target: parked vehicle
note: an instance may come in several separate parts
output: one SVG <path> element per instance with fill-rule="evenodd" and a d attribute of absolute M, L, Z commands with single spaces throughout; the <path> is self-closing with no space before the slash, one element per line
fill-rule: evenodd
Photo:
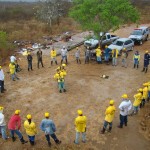
<path fill-rule="evenodd" d="M 131 39 L 136 43 L 140 44 L 141 46 L 143 43 L 143 41 L 147 41 L 149 37 L 150 30 L 149 27 L 142 27 L 138 28 L 134 29 L 134 30 L 129 37 Z"/>
<path fill-rule="evenodd" d="M 121 53 L 124 47 L 125 48 L 126 48 L 127 51 L 132 50 L 133 50 L 134 46 L 134 44 L 133 40 L 132 40 L 128 38 L 120 38 L 118 39 L 112 43 L 112 44 L 107 47 L 111 49 L 111 50 L 116 49 L 118 50 L 120 55 L 121 55 Z"/>
<path fill-rule="evenodd" d="M 102 40 L 101 44 L 102 42 L 102 46 L 109 45 L 114 41 L 119 38 L 119 37 L 115 35 L 111 35 L 110 33 L 106 33 L 103 37 Z M 99 40 L 95 39 L 97 38 L 92 38 L 90 39 L 85 41 L 84 44 L 85 47 L 89 47 L 91 49 L 97 48 L 99 44 Z"/>

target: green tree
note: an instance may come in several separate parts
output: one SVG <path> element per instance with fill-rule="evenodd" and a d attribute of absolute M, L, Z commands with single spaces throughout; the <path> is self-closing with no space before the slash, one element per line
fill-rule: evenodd
<path fill-rule="evenodd" d="M 103 33 L 107 32 L 111 30 L 114 31 L 118 29 L 121 25 L 134 22 L 135 23 L 137 23 L 140 17 L 140 16 L 137 9 L 131 4 L 130 0 L 73 0 L 73 7 L 70 11 L 70 16 L 74 18 L 77 22 L 79 22 L 83 28 L 83 29 L 88 30 L 93 30 L 96 35 L 99 36 L 99 32 L 103 32 Z"/>

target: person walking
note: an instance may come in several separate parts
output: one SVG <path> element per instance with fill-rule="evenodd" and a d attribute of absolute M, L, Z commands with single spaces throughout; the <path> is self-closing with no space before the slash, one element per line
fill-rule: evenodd
<path fill-rule="evenodd" d="M 17 58 L 15 56 L 17 55 L 15 54 L 11 56 L 10 59 L 10 63 L 17 63 Z"/>
<path fill-rule="evenodd" d="M 28 71 L 33 70 L 32 67 L 32 62 L 33 58 L 30 52 L 29 51 L 27 56 L 28 66 Z"/>
<path fill-rule="evenodd" d="M 121 54 L 122 60 L 122 67 L 128 68 L 127 67 L 127 63 L 128 51 L 127 53 L 126 48 L 124 48 L 122 52 L 122 56 Z"/>
<path fill-rule="evenodd" d="M 39 70 L 39 65 L 41 62 L 42 67 L 44 67 L 42 59 L 42 52 L 40 48 L 37 52 L 37 62 L 38 60 L 37 66 Z"/>
<path fill-rule="evenodd" d="M 107 127 L 109 123 L 109 127 L 108 132 L 111 132 L 112 128 L 112 122 L 114 118 L 114 116 L 116 109 L 114 105 L 114 100 L 110 100 L 109 104 L 111 105 L 106 109 L 105 114 L 106 116 L 105 117 L 103 129 L 101 130 L 101 134 L 104 134 L 107 128 Z"/>
<path fill-rule="evenodd" d="M 4 76 L 5 78 L 4 73 L 1 65 L 0 67 L 0 92 L 3 93 L 5 93 L 3 92 L 7 89 L 4 88 Z"/>
<path fill-rule="evenodd" d="M 77 46 L 75 54 L 77 65 L 78 63 L 81 64 L 80 55 L 80 51 L 78 47 Z"/>
<path fill-rule="evenodd" d="M 4 108 L 1 106 L 0 107 L 0 132 L 2 136 L 3 139 L 6 140 L 9 138 L 6 134 L 6 126 L 5 117 L 3 113 Z"/>
<path fill-rule="evenodd" d="M 120 105 L 119 104 L 120 114 L 120 126 L 119 124 L 118 128 L 123 128 L 123 125 L 127 126 L 128 118 L 128 114 L 129 112 L 132 108 L 132 104 L 130 100 L 128 98 L 127 94 L 123 94 L 122 97 L 122 101 Z"/>
<path fill-rule="evenodd" d="M 61 55 L 62 59 L 61 60 L 61 65 L 65 59 L 66 63 L 67 64 L 68 64 L 68 60 L 67 57 L 68 51 L 65 47 L 64 45 L 63 48 L 61 50 Z"/>
<path fill-rule="evenodd" d="M 75 118 L 75 122 L 76 136 L 74 143 L 77 144 L 79 144 L 80 132 L 82 135 L 82 142 L 85 143 L 86 143 L 86 124 L 87 120 L 86 116 L 83 116 L 83 114 L 82 110 L 78 110 L 77 113 L 78 113 L 78 117 Z"/>
<path fill-rule="evenodd" d="M 118 54 L 119 53 L 117 49 L 113 49 L 112 52 L 112 66 L 117 66 L 117 62 Z"/>
<path fill-rule="evenodd" d="M 26 118 L 28 119 L 24 122 L 24 127 L 26 131 L 26 135 L 27 134 L 31 145 L 35 145 L 35 136 L 37 133 L 36 125 L 35 124 L 32 120 L 32 118 L 31 114 L 28 114 Z"/>
<path fill-rule="evenodd" d="M 90 57 L 90 51 L 88 46 L 85 51 L 85 64 L 88 63 L 89 63 Z"/>
<path fill-rule="evenodd" d="M 136 51 L 133 57 L 134 65 L 133 69 L 134 68 L 137 68 L 138 70 L 140 58 L 140 55 L 138 51 Z"/>
<path fill-rule="evenodd" d="M 55 133 L 56 132 L 56 128 L 54 122 L 50 119 L 50 115 L 47 111 L 45 114 L 45 119 L 42 120 L 40 125 L 40 129 L 45 133 L 45 136 L 49 146 L 51 146 L 50 137 L 54 139 L 52 140 L 54 140 L 56 144 L 60 144 L 61 142 L 57 137 Z"/>
<path fill-rule="evenodd" d="M 16 78 L 18 81 L 19 79 L 16 74 L 16 67 L 14 62 L 11 62 L 9 65 L 9 66 L 11 77 L 11 78 L 14 82 Z"/>
<path fill-rule="evenodd" d="M 147 73 L 149 63 L 150 59 L 150 55 L 149 55 L 148 51 L 145 51 L 144 58 L 144 66 L 142 72 L 146 71 L 144 72 Z"/>
<path fill-rule="evenodd" d="M 101 58 L 102 52 L 100 48 L 100 45 L 96 50 L 96 56 L 97 62 L 98 64 L 102 64 L 102 59 Z"/>
<path fill-rule="evenodd" d="M 143 91 L 142 101 L 140 107 L 140 108 L 144 107 L 146 102 L 148 98 L 148 83 L 144 83 L 143 86 L 144 86 Z"/>
<path fill-rule="evenodd" d="M 14 134 L 18 134 L 17 135 L 19 138 L 22 144 L 24 144 L 28 142 L 29 141 L 25 141 L 23 137 L 23 136 L 20 131 L 21 125 L 21 118 L 19 114 L 20 114 L 20 110 L 16 110 L 14 114 L 10 119 L 8 123 L 8 128 L 10 131 L 11 137 L 13 142 L 16 141 L 16 136 L 15 138 Z"/>
<path fill-rule="evenodd" d="M 54 61 L 57 66 L 57 58 L 56 60 L 57 53 L 55 49 L 53 48 L 55 47 L 53 47 L 50 53 L 51 59 L 51 65 L 52 65 Z"/>
<path fill-rule="evenodd" d="M 104 52 L 105 60 L 106 64 L 109 65 L 109 63 L 111 48 L 110 50 L 106 44 Z"/>

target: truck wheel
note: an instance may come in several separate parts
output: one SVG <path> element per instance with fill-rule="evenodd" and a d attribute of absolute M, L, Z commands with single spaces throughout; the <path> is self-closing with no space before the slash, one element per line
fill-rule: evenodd
<path fill-rule="evenodd" d="M 140 42 L 140 45 L 144 44 L 143 43 L 142 39 Z"/>

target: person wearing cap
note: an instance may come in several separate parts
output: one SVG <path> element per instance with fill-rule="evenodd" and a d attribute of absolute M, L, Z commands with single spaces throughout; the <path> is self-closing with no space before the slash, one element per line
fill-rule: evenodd
<path fill-rule="evenodd" d="M 77 46 L 75 54 L 77 65 L 78 63 L 81 64 L 80 55 L 80 51 L 78 47 Z"/>
<path fill-rule="evenodd" d="M 75 122 L 76 136 L 74 143 L 77 144 L 79 144 L 80 132 L 82 135 L 82 142 L 85 143 L 86 141 L 86 125 L 87 119 L 85 115 L 84 117 L 82 110 L 78 110 L 77 113 L 78 113 L 78 117 L 75 118 Z"/>
<path fill-rule="evenodd" d="M 137 94 L 134 95 L 133 109 L 132 115 L 133 114 L 137 114 L 141 103 L 142 101 L 142 93 L 140 91 L 143 89 L 139 89 Z"/>
<path fill-rule="evenodd" d="M 16 74 L 16 67 L 14 62 L 11 62 L 9 65 L 9 66 L 11 77 L 11 78 L 14 82 L 16 78 L 18 80 L 19 79 Z"/>
<path fill-rule="evenodd" d="M 11 56 L 10 59 L 10 63 L 16 63 L 17 62 L 17 58 L 14 56 L 17 54 L 15 54 Z"/>
<path fill-rule="evenodd" d="M 112 128 L 112 121 L 113 121 L 116 109 L 114 105 L 114 100 L 110 100 L 109 104 L 111 105 L 106 109 L 105 114 L 106 116 L 105 117 L 103 129 L 101 130 L 101 134 L 104 134 L 106 129 L 107 129 L 108 123 L 109 125 L 108 133 L 109 132 L 111 132 Z"/>
<path fill-rule="evenodd" d="M 28 66 L 28 71 L 30 71 L 30 69 L 33 70 L 32 67 L 32 62 L 33 58 L 30 52 L 29 51 L 27 56 Z"/>
<path fill-rule="evenodd" d="M 13 142 L 16 141 L 16 136 L 15 138 L 14 133 L 15 135 L 16 133 L 19 138 L 22 144 L 24 144 L 28 142 L 29 141 L 25 141 L 21 132 L 20 133 L 21 123 L 21 118 L 19 114 L 20 114 L 20 110 L 16 110 L 13 116 L 12 115 L 8 123 L 8 128 L 10 131 L 11 137 Z"/>
<path fill-rule="evenodd" d="M 4 73 L 1 65 L 0 68 L 0 92 L 3 93 L 4 93 L 5 90 L 4 85 L 4 76 L 5 78 Z"/>
<path fill-rule="evenodd" d="M 138 51 L 136 51 L 133 57 L 134 67 L 132 68 L 137 68 L 138 70 L 140 58 L 140 55 Z"/>
<path fill-rule="evenodd" d="M 144 83 L 143 86 L 144 86 L 143 91 L 142 101 L 140 105 L 140 108 L 144 107 L 146 102 L 148 98 L 148 83 Z"/>
<path fill-rule="evenodd" d="M 102 63 L 102 59 L 101 58 L 102 52 L 100 48 L 100 45 L 96 50 L 96 55 L 97 63 L 100 64 Z"/>
<path fill-rule="evenodd" d="M 6 134 L 6 126 L 5 117 L 3 113 L 4 108 L 1 106 L 0 107 L 0 132 L 2 136 L 3 139 L 6 140 L 9 138 Z"/>
<path fill-rule="evenodd" d="M 113 49 L 112 52 L 112 66 L 117 66 L 117 61 L 118 55 L 119 53 L 117 49 Z"/>
<path fill-rule="evenodd" d="M 122 67 L 126 67 L 125 68 L 127 67 L 127 63 L 128 51 L 127 53 L 126 48 L 123 48 L 122 55 L 121 53 L 122 63 Z"/>
<path fill-rule="evenodd" d="M 88 63 L 89 63 L 90 58 L 91 54 L 88 46 L 85 51 L 85 64 Z"/>
<path fill-rule="evenodd" d="M 56 128 L 54 122 L 50 119 L 50 115 L 47 111 L 45 114 L 45 119 L 42 120 L 40 125 L 40 129 L 45 133 L 45 136 L 49 146 L 51 146 L 50 137 L 54 139 L 52 140 L 54 140 L 56 144 L 60 144 L 61 142 L 57 137 L 55 133 L 56 132 Z"/>
<path fill-rule="evenodd" d="M 28 119 L 24 122 L 24 127 L 26 131 L 26 135 L 27 134 L 31 145 L 34 145 L 35 143 L 35 136 L 37 133 L 36 125 L 35 124 L 32 120 L 32 118 L 31 114 L 28 114 L 26 118 Z"/>
<path fill-rule="evenodd" d="M 110 50 L 106 44 L 104 52 L 105 60 L 105 61 L 108 66 L 110 57 L 111 48 Z"/>
<path fill-rule="evenodd" d="M 147 72 L 150 59 L 150 56 L 147 50 L 144 55 L 144 66 L 142 72 L 148 73 Z"/>
<path fill-rule="evenodd" d="M 130 100 L 128 98 L 127 94 L 123 94 L 122 97 L 122 101 L 119 106 L 120 114 L 120 126 L 119 124 L 118 128 L 123 128 L 123 125 L 127 126 L 128 118 L 127 119 L 130 110 L 132 109 L 132 104 Z"/>
<path fill-rule="evenodd" d="M 68 63 L 67 57 L 68 51 L 65 47 L 64 45 L 63 48 L 61 50 L 61 57 L 62 55 L 61 64 L 62 64 L 65 59 L 66 63 L 67 65 Z"/>
<path fill-rule="evenodd" d="M 51 65 L 52 65 L 54 61 L 57 66 L 57 58 L 56 60 L 57 53 L 55 49 L 54 50 L 54 46 L 53 45 L 51 52 L 50 50 L 51 61 Z"/>
<path fill-rule="evenodd" d="M 42 59 L 42 53 L 41 49 L 38 49 L 37 54 L 37 62 L 38 60 L 37 66 L 39 70 L 39 65 L 41 62 L 42 67 L 44 67 Z"/>

